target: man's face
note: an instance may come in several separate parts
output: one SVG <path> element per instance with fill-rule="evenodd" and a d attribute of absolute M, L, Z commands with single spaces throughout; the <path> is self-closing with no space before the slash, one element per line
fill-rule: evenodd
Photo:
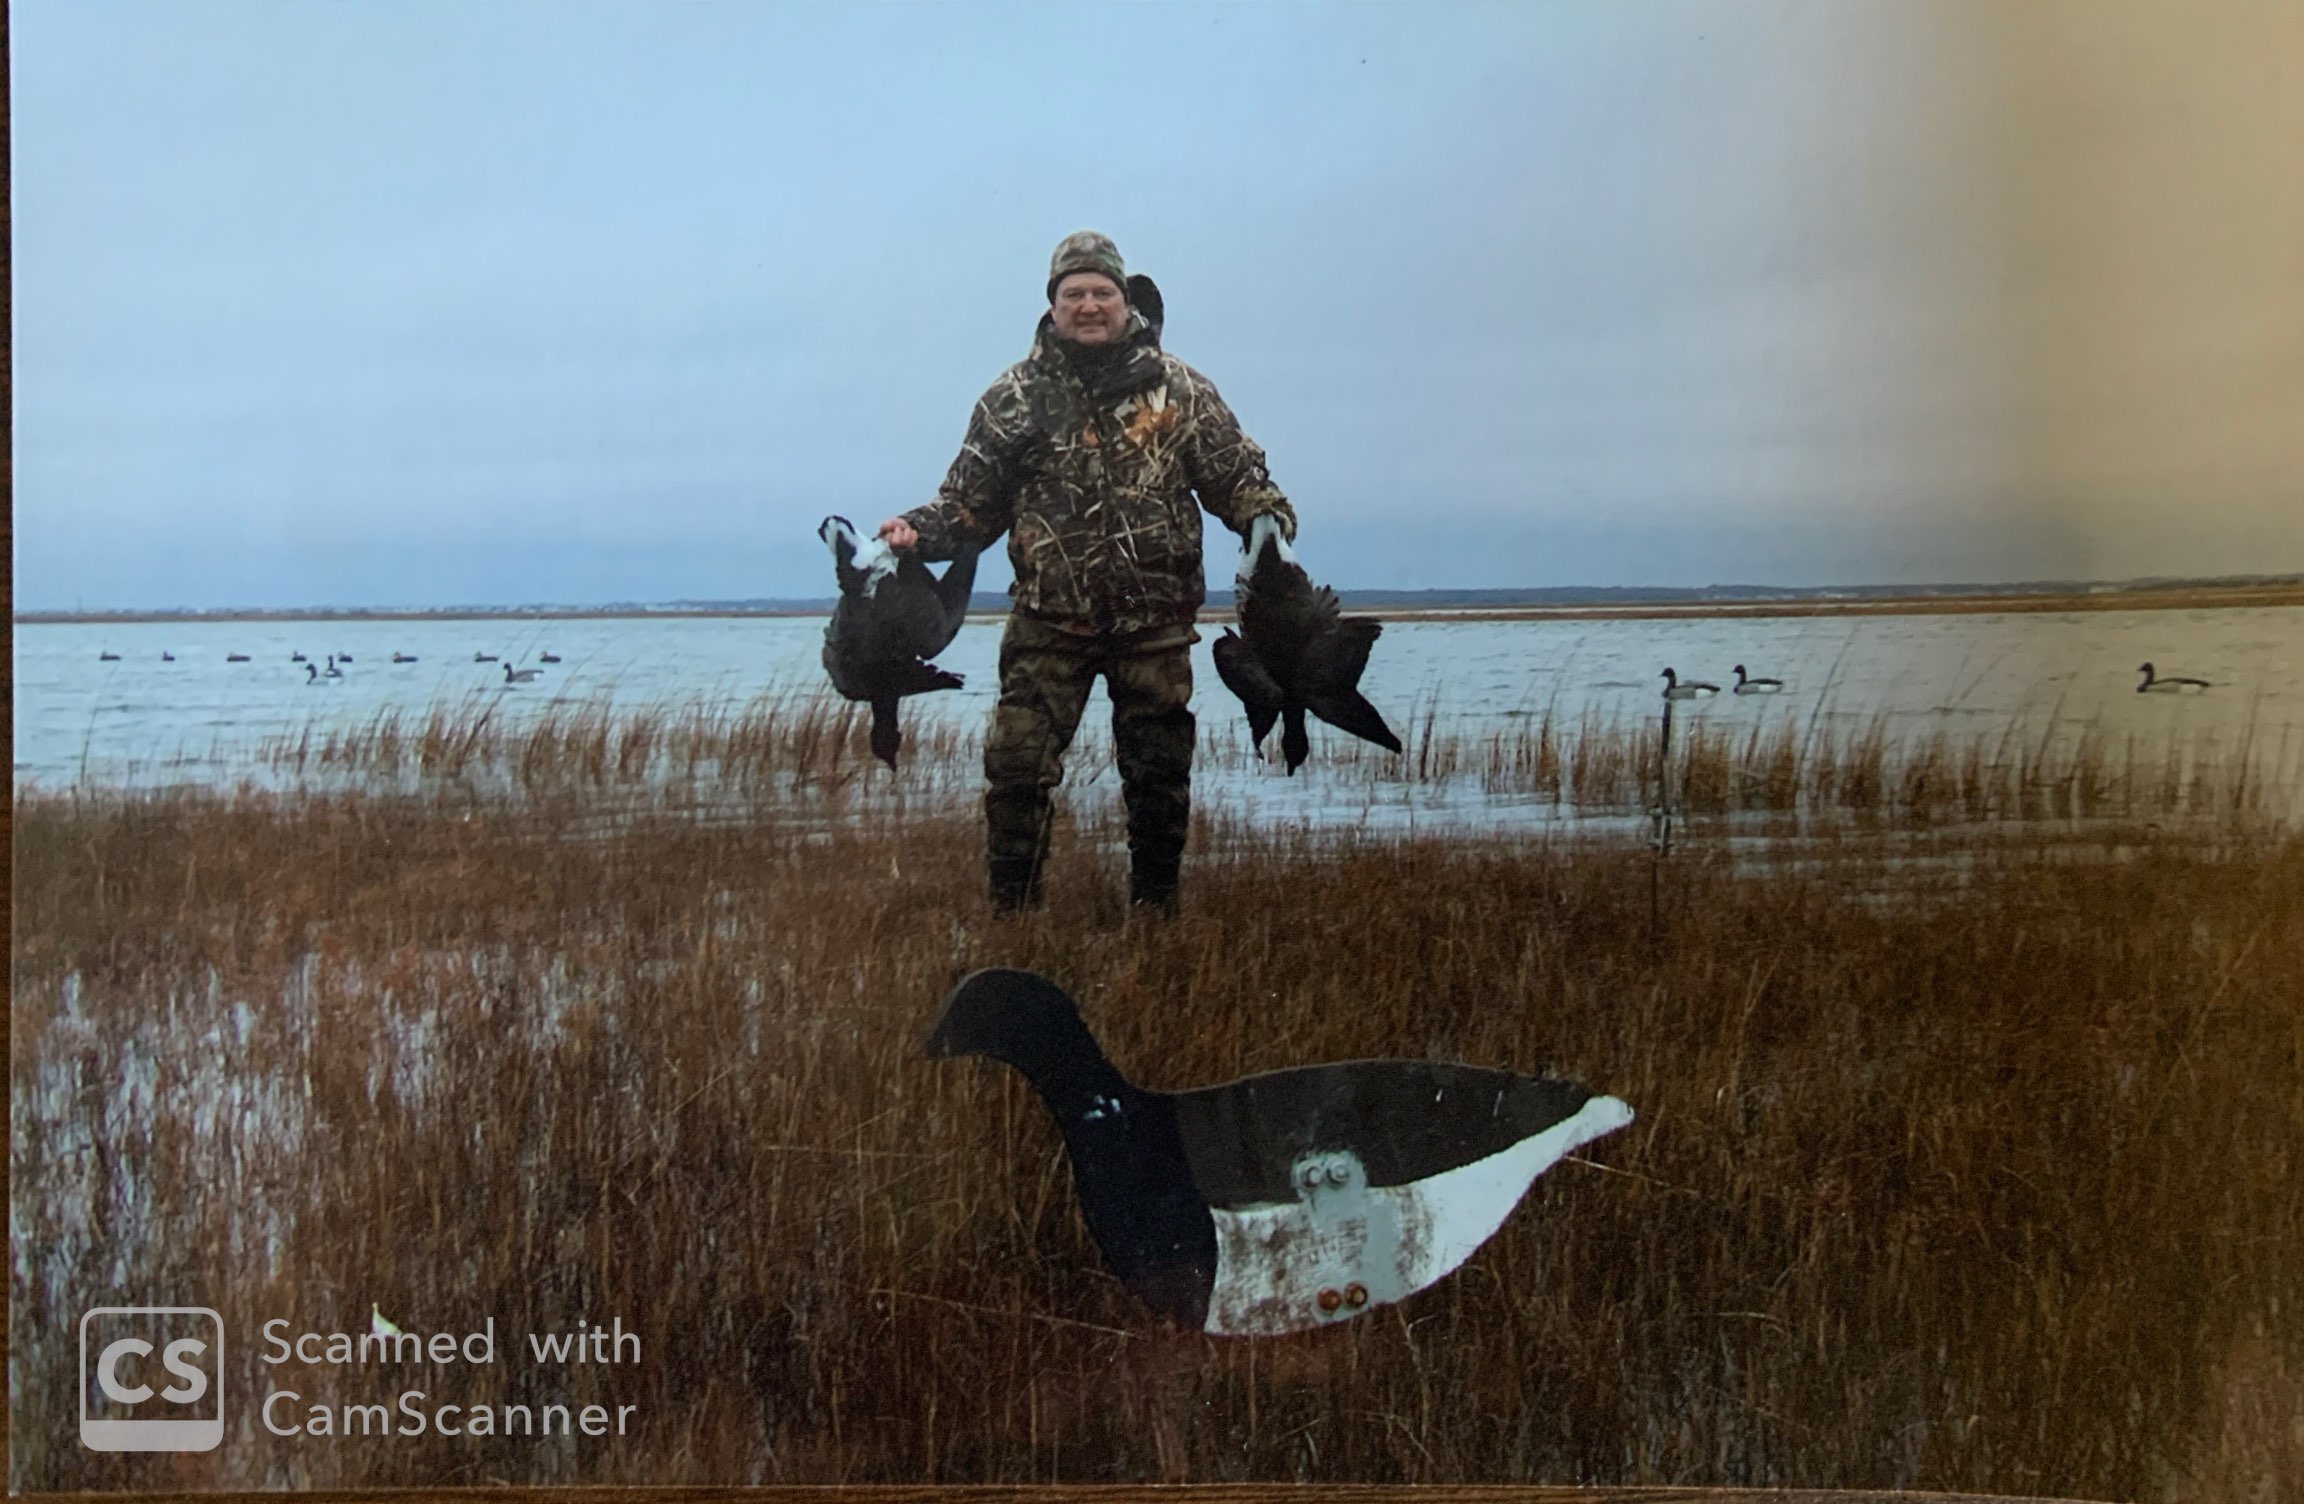
<path fill-rule="evenodd" d="M 1085 345 L 1100 345 L 1119 340 L 1128 326 L 1128 310 L 1122 289 L 1110 278 L 1099 272 L 1077 272 L 1066 275 L 1056 289 L 1052 305 L 1052 318 L 1058 336 Z"/>

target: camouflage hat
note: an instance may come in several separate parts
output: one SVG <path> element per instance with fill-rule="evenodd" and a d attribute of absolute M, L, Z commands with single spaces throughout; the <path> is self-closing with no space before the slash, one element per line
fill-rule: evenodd
<path fill-rule="evenodd" d="M 1127 280 L 1123 260 L 1115 244 L 1109 237 L 1094 231 L 1081 231 L 1068 236 L 1058 245 L 1052 257 L 1046 295 L 1052 302 L 1058 285 L 1068 275 L 1079 272 L 1096 272 L 1108 277 L 1127 294 Z"/>

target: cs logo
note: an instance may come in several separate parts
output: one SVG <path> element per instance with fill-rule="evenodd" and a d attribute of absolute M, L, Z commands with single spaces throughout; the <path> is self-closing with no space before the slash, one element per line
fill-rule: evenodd
<path fill-rule="evenodd" d="M 222 1392 L 223 1332 L 219 1313 L 206 1307 L 96 1308 L 84 1313 L 80 1336 L 80 1429 L 83 1446 L 100 1451 L 206 1451 L 219 1446 L 223 1435 Z"/>

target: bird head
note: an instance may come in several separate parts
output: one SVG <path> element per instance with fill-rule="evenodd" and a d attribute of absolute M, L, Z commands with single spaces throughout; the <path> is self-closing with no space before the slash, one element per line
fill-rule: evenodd
<path fill-rule="evenodd" d="M 937 1059 L 982 1054 L 1014 1065 L 1038 1042 L 1075 1033 L 1083 1027 L 1073 1000 L 1057 985 L 1034 972 L 993 967 L 972 973 L 954 988 L 926 1042 L 926 1054 Z"/>

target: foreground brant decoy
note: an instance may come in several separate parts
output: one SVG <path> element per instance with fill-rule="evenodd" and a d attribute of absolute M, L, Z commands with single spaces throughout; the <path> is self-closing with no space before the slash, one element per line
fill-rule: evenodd
<path fill-rule="evenodd" d="M 316 665 L 307 660 L 304 664 L 308 677 L 308 686 L 329 683 L 342 679 L 342 675 L 332 669 L 328 674 L 322 674 Z"/>
<path fill-rule="evenodd" d="M 2138 693 L 2197 693 L 2211 687 L 2210 681 L 2186 676 L 2158 676 L 2152 662 L 2148 661 L 2140 665 L 2139 672 L 2144 676 L 2137 688 Z"/>
<path fill-rule="evenodd" d="M 939 580 L 915 554 L 898 555 L 878 538 L 862 542 L 848 519 L 830 515 L 817 532 L 832 553 L 840 596 L 826 631 L 822 660 L 836 692 L 849 701 L 870 703 L 872 713 L 871 752 L 893 770 L 901 743 L 897 706 L 904 696 L 962 687 L 963 677 L 928 662 L 951 643 L 965 618 L 976 574 L 978 549 L 969 545 L 957 553 Z"/>
<path fill-rule="evenodd" d="M 1689 681 L 1683 684 L 1679 681 L 1674 668 L 1668 666 L 1661 674 L 1667 684 L 1662 696 L 1668 700 L 1688 700 L 1720 693 L 1719 686 L 1705 681 Z"/>
<path fill-rule="evenodd" d="M 1259 751 L 1275 720 L 1282 724 L 1282 750 L 1287 772 L 1292 775 L 1309 754 L 1306 713 L 1398 754 L 1403 746 L 1378 711 L 1360 693 L 1358 684 L 1382 625 L 1372 618 L 1344 617 L 1332 588 L 1313 585 L 1292 552 L 1275 519 L 1267 514 L 1251 521 L 1236 582 L 1238 634 L 1227 628 L 1212 650 L 1219 676 L 1242 702 L 1249 718 L 1253 744 Z"/>
<path fill-rule="evenodd" d="M 1784 687 L 1780 679 L 1765 677 L 1748 677 L 1745 666 L 1740 663 L 1733 666 L 1738 680 L 1731 691 L 1739 695 L 1780 693 Z"/>
<path fill-rule="evenodd" d="M 516 669 L 511 663 L 502 664 L 505 674 L 506 685 L 534 682 L 541 677 L 542 670 L 535 668 Z"/>
<path fill-rule="evenodd" d="M 985 1055 L 1020 1070 L 1058 1121 L 1087 1225 L 1113 1270 L 1151 1307 L 1181 1324 L 1218 1334 L 1262 1335 L 1319 1327 L 1404 1298 L 1452 1272 L 1499 1228 L 1537 1176 L 1572 1150 L 1632 1121 L 1631 1107 L 1572 1083 L 1468 1066 L 1401 1060 L 1366 1060 L 1282 1070 L 1194 1091 L 1162 1093 L 1133 1086 L 1105 1056 L 1064 991 L 1034 972 L 994 968 L 973 973 L 953 991 L 926 1045 L 931 1056 Z"/>

